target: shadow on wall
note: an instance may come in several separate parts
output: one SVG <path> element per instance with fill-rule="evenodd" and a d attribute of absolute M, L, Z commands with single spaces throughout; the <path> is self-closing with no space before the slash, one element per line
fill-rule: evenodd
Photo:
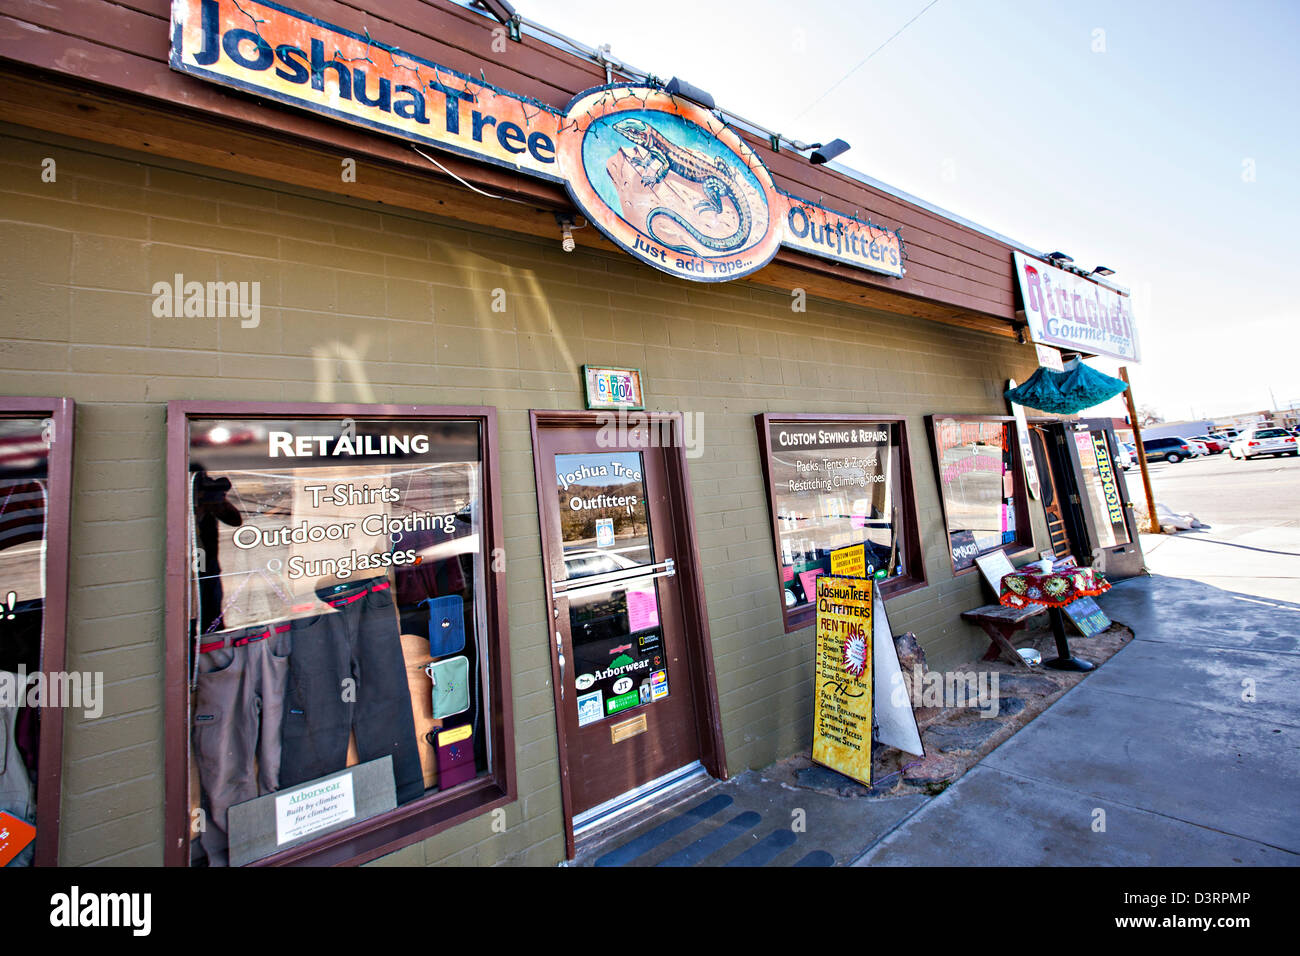
<path fill-rule="evenodd" d="M 422 223 L 430 254 L 428 283 L 432 294 L 432 308 L 428 318 L 428 335 L 436 342 L 452 329 L 472 335 L 473 357 L 450 362 L 452 366 L 465 366 L 461 380 L 452 382 L 433 374 L 428 384 L 443 384 L 453 388 L 518 387 L 520 370 L 528 364 L 520 361 L 520 354 L 530 342 L 557 350 L 561 367 L 576 371 L 582 363 L 574 353 L 535 268 L 513 265 L 494 254 L 478 251 L 444 237 L 449 228 L 435 223 Z M 323 402 L 384 403 L 376 393 L 377 384 L 367 370 L 376 340 L 375 333 L 359 331 L 352 340 L 335 339 L 312 347 L 311 353 L 315 368 L 315 401 Z M 464 307 L 461 314 L 443 314 L 438 303 L 443 296 Z M 489 332 L 515 333 L 518 351 L 507 350 L 500 337 Z M 468 241 L 505 244 L 511 240 L 467 234 Z M 415 362 L 419 359 L 391 354 L 387 362 Z M 428 364 L 432 368 L 443 365 L 436 354 Z M 530 253 L 546 254 L 534 246 Z M 421 221 L 402 220 L 408 226 Z"/>

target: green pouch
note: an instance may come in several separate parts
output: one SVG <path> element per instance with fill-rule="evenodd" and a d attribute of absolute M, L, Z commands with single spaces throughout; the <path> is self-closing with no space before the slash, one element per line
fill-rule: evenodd
<path fill-rule="evenodd" d="M 433 718 L 444 718 L 467 711 L 470 706 L 470 679 L 468 658 L 464 656 L 457 656 L 429 663 L 425 669 L 433 684 L 432 698 Z"/>

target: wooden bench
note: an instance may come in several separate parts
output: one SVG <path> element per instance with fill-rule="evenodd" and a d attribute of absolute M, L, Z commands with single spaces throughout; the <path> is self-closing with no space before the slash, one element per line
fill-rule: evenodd
<path fill-rule="evenodd" d="M 1031 618 L 1046 612 L 1046 608 L 1032 604 L 1023 608 L 1013 608 L 996 604 L 984 606 L 961 614 L 963 620 L 980 626 L 991 638 L 990 647 L 983 657 L 985 661 L 995 660 L 1001 652 L 1013 663 L 1029 668 L 1028 664 L 1018 652 L 1011 639 L 1013 634 L 1026 629 Z"/>

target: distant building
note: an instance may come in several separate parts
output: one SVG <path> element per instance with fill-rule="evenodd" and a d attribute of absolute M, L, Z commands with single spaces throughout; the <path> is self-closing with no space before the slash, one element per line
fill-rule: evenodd
<path fill-rule="evenodd" d="M 1141 427 L 1141 432 L 1144 440 L 1165 437 L 1173 437 L 1190 438 L 1200 435 L 1204 435 L 1214 430 L 1215 422 L 1208 420 L 1192 420 L 1188 421 L 1164 422 Z M 1132 441 L 1132 430 L 1130 425 L 1127 429 L 1127 439 L 1121 436 L 1121 440 Z"/>
<path fill-rule="evenodd" d="M 1292 428 L 1300 424 L 1300 409 L 1263 410 L 1222 417 L 1216 420 L 1219 428 L 1230 427 L 1242 430 L 1256 424 L 1271 423 L 1284 427 Z"/>

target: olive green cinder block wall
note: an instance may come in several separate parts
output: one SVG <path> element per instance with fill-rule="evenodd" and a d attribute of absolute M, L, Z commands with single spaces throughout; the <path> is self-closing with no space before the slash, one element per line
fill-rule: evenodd
<path fill-rule="evenodd" d="M 1036 365 L 1033 349 L 1006 339 L 809 298 L 804 313 L 793 312 L 791 296 L 746 283 L 692 284 L 663 275 L 622 255 L 563 251 L 553 242 L 466 228 L 411 213 L 279 187 L 14 127 L 0 127 L 0 367 L 5 394 L 69 396 L 78 402 L 67 667 L 105 673 L 106 711 L 97 720 L 66 714 L 61 859 L 64 864 L 158 865 L 162 858 L 165 401 L 175 399 L 491 405 L 499 418 L 519 800 L 506 808 L 504 833 L 485 815 L 378 861 L 392 864 L 552 864 L 564 856 L 558 763 L 528 410 L 580 408 L 582 363 L 642 367 L 648 407 L 701 414 L 701 454 L 689 462 L 730 772 L 762 766 L 807 746 L 811 732 L 812 632 L 783 633 L 769 520 L 753 419 L 758 411 L 906 414 L 929 586 L 888 603 L 894 631 L 915 630 L 936 667 L 971 658 L 986 642 L 957 616 L 984 601 L 975 574 L 953 578 L 923 415 L 936 412 L 1006 414 L 1001 391 L 1008 376 L 1023 380 Z M 261 324 L 243 329 L 239 319 L 155 318 L 151 287 L 180 273 L 187 281 L 260 282 Z M 55 159 L 56 182 L 41 180 L 46 158 Z M 1035 514 L 1035 539 L 1046 541 L 1041 515 Z"/>

